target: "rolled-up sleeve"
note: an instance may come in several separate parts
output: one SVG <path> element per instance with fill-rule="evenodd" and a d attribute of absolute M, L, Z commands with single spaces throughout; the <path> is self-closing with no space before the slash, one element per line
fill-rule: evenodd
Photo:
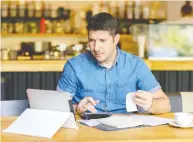
<path fill-rule="evenodd" d="M 57 86 L 57 90 L 60 91 L 65 91 L 71 93 L 73 95 L 75 94 L 77 90 L 78 84 L 76 73 L 74 69 L 70 63 L 69 64 L 69 60 L 64 66 L 63 72 Z"/>
<path fill-rule="evenodd" d="M 152 93 L 156 92 L 157 90 L 161 89 L 161 86 L 160 85 L 154 76 L 151 71 L 142 59 L 140 59 L 137 66 L 137 86 L 138 90 L 142 90 L 151 92 Z"/>

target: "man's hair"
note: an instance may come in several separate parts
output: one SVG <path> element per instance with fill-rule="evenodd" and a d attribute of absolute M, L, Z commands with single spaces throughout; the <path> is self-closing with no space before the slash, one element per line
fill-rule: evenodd
<path fill-rule="evenodd" d="M 99 31 L 97 30 L 109 31 L 110 33 L 110 35 L 115 36 L 117 33 L 118 35 L 118 23 L 116 19 L 117 18 L 114 18 L 111 14 L 103 12 L 104 13 L 99 13 L 95 15 L 89 19 L 87 29 L 89 33 L 90 30 Z"/>

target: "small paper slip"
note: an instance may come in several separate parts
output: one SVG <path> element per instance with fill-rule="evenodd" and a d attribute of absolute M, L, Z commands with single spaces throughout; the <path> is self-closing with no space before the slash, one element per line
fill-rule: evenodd
<path fill-rule="evenodd" d="M 132 115 L 130 116 L 134 119 L 137 119 L 142 121 L 143 125 L 153 126 L 157 126 L 167 124 L 172 121 L 172 119 L 168 119 L 159 117 L 152 116 L 138 115 Z"/>
<path fill-rule="evenodd" d="M 138 119 L 133 119 L 132 117 L 128 116 L 111 116 L 107 118 L 97 119 L 101 124 L 103 124 L 114 127 L 119 128 L 123 128 L 134 127 L 142 125 L 142 121 Z"/>
<path fill-rule="evenodd" d="M 68 124 L 69 116 L 70 118 L 73 114 L 69 112 L 65 112 L 55 111 L 46 110 L 30 109 L 28 108 L 5 130 L 2 130 L 2 132 L 10 133 L 27 135 L 34 136 L 50 138 L 67 122 Z M 76 126 L 76 124 L 75 124 L 71 126 Z M 78 127 L 73 127 L 76 128 Z"/>
<path fill-rule="evenodd" d="M 86 125 L 90 127 L 94 127 L 100 124 L 100 122 L 95 119 L 92 119 L 88 120 L 78 120 L 79 123 L 82 124 Z"/>
<path fill-rule="evenodd" d="M 135 92 L 130 92 L 132 93 L 128 93 L 126 96 L 126 108 L 127 112 L 131 112 L 138 111 L 137 108 L 137 107 L 133 100 L 133 96 L 135 95 Z"/>

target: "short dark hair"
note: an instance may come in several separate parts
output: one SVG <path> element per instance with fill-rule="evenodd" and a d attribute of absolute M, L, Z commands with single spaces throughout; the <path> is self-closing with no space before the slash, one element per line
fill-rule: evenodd
<path fill-rule="evenodd" d="M 87 29 L 89 33 L 89 29 L 90 30 L 98 31 L 97 30 L 109 31 L 112 36 L 116 35 L 117 33 L 118 35 L 118 23 L 116 19 L 117 18 L 114 18 L 111 14 L 103 12 L 101 13 L 99 13 L 95 15 L 89 19 Z"/>

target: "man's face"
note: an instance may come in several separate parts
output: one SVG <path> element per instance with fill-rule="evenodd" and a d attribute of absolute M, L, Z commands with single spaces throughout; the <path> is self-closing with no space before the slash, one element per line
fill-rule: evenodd
<path fill-rule="evenodd" d="M 116 55 L 116 46 L 119 40 L 119 36 L 118 34 L 115 36 L 110 35 L 110 32 L 108 31 L 101 31 L 103 30 L 96 31 L 90 30 L 89 33 L 88 37 L 89 43 L 88 45 L 93 55 L 100 63 L 111 62 L 112 57 L 115 53 Z"/>

